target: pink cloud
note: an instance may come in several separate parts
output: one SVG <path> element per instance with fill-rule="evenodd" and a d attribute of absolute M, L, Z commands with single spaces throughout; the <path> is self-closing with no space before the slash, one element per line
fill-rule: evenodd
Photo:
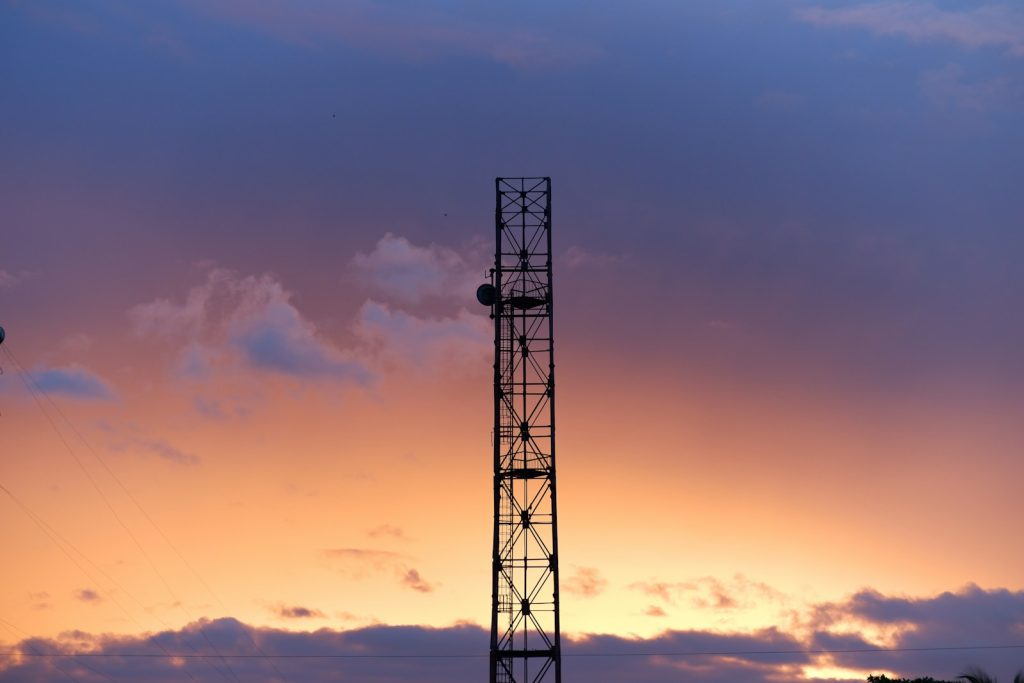
<path fill-rule="evenodd" d="M 483 275 L 470 269 L 461 255 L 453 249 L 433 244 L 423 247 L 415 245 L 405 238 L 389 232 L 381 238 L 369 254 L 359 253 L 352 259 L 351 266 L 358 279 L 376 291 L 408 303 L 416 303 L 429 298 L 439 298 L 462 301 L 470 300 Z"/>
<path fill-rule="evenodd" d="M 190 289 L 181 303 L 164 298 L 133 307 L 128 314 L 138 335 L 161 340 L 185 340 L 178 364 L 178 373 L 180 377 L 204 378 L 218 367 L 234 364 L 299 378 L 322 378 L 366 383 L 373 374 L 351 351 L 337 346 L 320 335 L 315 325 L 304 316 L 291 301 L 292 296 L 277 279 L 269 275 L 245 276 L 219 267 L 208 270 L 205 282 Z"/>
<path fill-rule="evenodd" d="M 562 587 L 566 592 L 583 597 L 594 597 L 600 594 L 607 586 L 608 582 L 600 574 L 599 570 L 595 568 L 579 567 L 571 576 L 567 577 L 562 580 Z"/>
<path fill-rule="evenodd" d="M 324 555 L 343 573 L 350 578 L 360 580 L 368 578 L 374 574 L 389 573 L 395 577 L 400 585 L 419 593 L 432 593 L 438 586 L 426 580 L 416 568 L 410 566 L 411 558 L 404 554 L 382 550 L 358 548 L 339 548 L 324 551 Z"/>
<path fill-rule="evenodd" d="M 375 301 L 367 301 L 360 311 L 355 328 L 357 334 L 367 345 L 376 358 L 390 366 L 410 366 L 426 372 L 457 372 L 479 367 L 493 350 L 492 331 L 488 320 L 484 315 L 472 314 L 462 308 L 455 316 L 438 318 L 420 317 Z"/>
<path fill-rule="evenodd" d="M 813 25 L 824 27 L 851 27 L 865 29 L 877 35 L 901 37 L 917 42 L 944 40 L 969 48 L 1000 47 L 1017 56 L 1024 56 L 1024 12 L 1008 5 L 982 5 L 959 11 L 943 9 L 930 2 L 915 0 L 886 0 L 857 5 L 831 8 L 821 7 L 804 8 L 797 11 L 798 18 Z"/>
<path fill-rule="evenodd" d="M 262 371 L 299 379 L 337 381 L 366 386 L 387 370 L 398 367 L 416 369 L 427 373 L 458 372 L 485 363 L 492 346 L 491 327 L 485 315 L 460 308 L 453 315 L 432 317 L 420 315 L 389 304 L 367 299 L 352 319 L 350 339 L 342 345 L 320 333 L 316 324 L 297 309 L 292 294 L 272 275 L 246 276 L 213 266 L 207 273 L 205 282 L 190 288 L 182 299 L 162 298 L 132 307 L 127 313 L 137 335 L 162 344 L 181 345 L 175 365 L 176 378 L 188 380 L 207 380 L 221 372 Z M 473 289 L 465 275 L 461 258 L 450 249 L 437 246 L 421 248 L 389 233 L 370 255 L 358 255 L 352 265 L 357 274 L 409 304 L 425 293 L 441 293 L 453 289 L 471 296 Z"/>

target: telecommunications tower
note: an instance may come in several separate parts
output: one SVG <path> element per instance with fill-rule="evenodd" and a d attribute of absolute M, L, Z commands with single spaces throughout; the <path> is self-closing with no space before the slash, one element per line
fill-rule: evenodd
<path fill-rule="evenodd" d="M 551 178 L 496 178 L 496 248 L 490 284 L 483 284 L 476 293 L 480 303 L 489 306 L 494 323 L 494 367 L 493 496 L 494 508 L 490 658 L 490 683 L 561 683 L 561 668 L 555 458 L 555 394 L 552 311 Z"/>

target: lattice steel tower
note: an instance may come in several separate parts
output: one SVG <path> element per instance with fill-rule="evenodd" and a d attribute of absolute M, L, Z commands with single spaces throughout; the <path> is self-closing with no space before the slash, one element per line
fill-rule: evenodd
<path fill-rule="evenodd" d="M 480 302 L 491 307 L 494 324 L 494 511 L 490 661 L 490 683 L 561 683 L 561 671 L 555 457 L 555 393 L 552 312 L 551 178 L 496 178 L 496 250 L 490 285 L 482 285 L 477 294 Z"/>

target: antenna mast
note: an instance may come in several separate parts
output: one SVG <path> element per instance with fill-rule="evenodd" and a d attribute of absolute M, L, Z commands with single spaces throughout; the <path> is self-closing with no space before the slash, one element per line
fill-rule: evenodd
<path fill-rule="evenodd" d="M 494 511 L 490 661 L 490 683 L 561 683 L 561 670 L 555 458 L 555 394 L 552 311 L 551 178 L 500 178 L 496 178 L 496 244 L 492 283 L 477 290 L 480 302 L 491 307 L 494 324 Z"/>

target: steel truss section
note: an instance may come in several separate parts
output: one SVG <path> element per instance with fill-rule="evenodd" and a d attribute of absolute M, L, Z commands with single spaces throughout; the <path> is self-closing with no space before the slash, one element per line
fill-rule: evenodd
<path fill-rule="evenodd" d="M 490 662 L 490 683 L 561 683 L 561 672 L 555 458 L 555 392 L 552 315 L 551 178 L 496 178 L 496 250 L 492 276 L 495 362 L 494 367 L 494 512 Z"/>

